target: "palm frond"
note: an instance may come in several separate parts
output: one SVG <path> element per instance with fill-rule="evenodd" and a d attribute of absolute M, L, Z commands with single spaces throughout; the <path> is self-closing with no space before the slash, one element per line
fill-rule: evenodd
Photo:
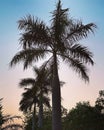
<path fill-rule="evenodd" d="M 22 79 L 19 84 L 20 87 L 25 87 L 31 85 L 31 86 L 35 84 L 35 80 L 32 78 L 24 78 L 26 79 Z"/>
<path fill-rule="evenodd" d="M 92 52 L 90 52 L 88 48 L 82 45 L 78 44 L 73 44 L 75 45 L 71 45 L 69 49 L 68 47 L 67 50 L 69 50 L 69 55 L 70 55 L 75 58 L 77 58 L 82 62 L 87 64 L 88 63 L 92 65 L 94 64 L 94 61 L 92 59 L 93 55 Z"/>
<path fill-rule="evenodd" d="M 22 98 L 19 104 L 20 105 L 19 109 L 24 112 L 26 113 L 28 111 L 32 110 L 32 109 L 34 105 L 34 104 L 38 104 L 39 100 L 38 97 L 39 99 L 38 90 L 39 90 L 34 84 L 30 87 L 32 88 L 25 89 L 27 90 L 23 93 L 22 94 Z"/>
<path fill-rule="evenodd" d="M 52 31 L 54 35 L 56 41 L 58 41 L 61 37 L 65 31 L 65 28 L 68 24 L 69 23 L 68 18 L 68 13 L 67 15 L 68 9 L 62 9 L 61 2 L 62 1 L 59 1 L 56 6 L 56 10 L 54 10 L 52 14 L 53 14 L 52 17 Z"/>
<path fill-rule="evenodd" d="M 40 74 L 42 69 L 37 67 L 38 66 L 34 66 L 33 69 L 34 72 L 36 77 L 38 77 Z"/>
<path fill-rule="evenodd" d="M 85 80 L 86 83 L 86 81 L 89 82 L 89 77 L 87 73 L 88 73 L 87 67 L 81 62 L 77 59 L 72 58 L 66 55 L 60 55 L 64 62 L 65 62 L 71 67 L 72 67 L 73 70 L 78 73 L 80 77 L 84 80 Z"/>
<path fill-rule="evenodd" d="M 23 126 L 19 124 L 14 124 L 16 123 L 12 124 L 9 124 L 5 126 L 2 128 L 1 129 L 1 130 L 5 130 L 12 129 L 10 130 L 15 129 L 17 130 L 22 129 L 23 130 Z"/>
<path fill-rule="evenodd" d="M 27 16 L 18 21 L 19 26 L 18 24 L 19 29 L 24 31 L 21 35 L 20 42 L 23 47 L 23 48 L 27 48 L 31 46 L 39 45 L 39 44 L 44 47 L 47 47 L 47 42 L 49 45 L 50 41 L 50 35 L 49 30 L 45 23 L 37 18 L 35 19 L 30 15 Z"/>
<path fill-rule="evenodd" d="M 77 21 L 79 22 L 72 24 L 74 25 L 70 27 L 72 28 L 69 27 L 70 29 L 68 34 L 67 35 L 66 39 L 67 39 L 71 42 L 75 42 L 80 40 L 84 38 L 88 38 L 87 37 L 90 32 L 94 33 L 94 29 L 98 27 L 93 23 L 91 23 L 84 25 L 83 25 L 81 21 Z"/>
<path fill-rule="evenodd" d="M 3 118 L 4 122 L 5 123 L 9 122 L 8 123 L 10 122 L 14 122 L 15 119 L 21 119 L 21 116 L 16 116 L 18 115 L 13 116 L 9 115 L 5 115 Z"/>
<path fill-rule="evenodd" d="M 39 68 L 35 67 L 33 67 L 34 73 L 35 71 L 36 78 L 35 78 L 37 83 L 36 84 L 36 85 L 41 87 L 42 86 L 45 92 L 46 92 L 46 94 L 49 89 L 48 88 L 50 85 L 50 78 L 52 74 L 51 72 L 50 74 L 50 70 L 44 65 L 40 66 Z M 46 63 L 46 62 L 45 61 L 45 63 Z"/>
<path fill-rule="evenodd" d="M 34 21 L 34 17 L 30 15 L 26 15 L 28 16 L 21 18 L 18 22 L 18 27 L 20 30 L 24 29 L 26 31 L 31 29 L 32 27 L 33 29 Z"/>
<path fill-rule="evenodd" d="M 23 101 L 25 100 L 22 101 L 21 99 L 19 106 L 20 104 L 19 110 L 24 112 L 25 114 L 28 110 L 29 111 L 32 109 L 33 103 L 29 101 Z"/>
<path fill-rule="evenodd" d="M 86 83 L 86 81 L 89 82 L 89 77 L 87 73 L 88 71 L 85 65 L 78 60 L 74 59 L 71 59 L 70 57 L 70 63 L 69 61 L 70 67 L 72 67 L 81 77 L 81 78 L 85 80 Z"/>
<path fill-rule="evenodd" d="M 35 62 L 39 60 L 40 59 L 44 58 L 46 53 L 44 49 L 43 50 L 38 48 L 34 49 L 35 48 L 33 48 L 29 49 L 23 50 L 17 53 L 12 59 L 10 63 L 10 65 L 11 67 L 15 65 L 20 62 L 24 62 L 24 69 L 25 69 L 30 65 L 31 65 L 33 61 Z"/>
<path fill-rule="evenodd" d="M 31 89 L 28 90 L 22 94 L 22 98 L 19 104 L 20 105 L 19 109 L 24 112 L 28 112 L 27 111 L 32 109 L 32 105 L 33 106 L 35 102 L 34 101 L 35 98 L 38 98 L 34 95 L 33 94 L 31 90 Z"/>
<path fill-rule="evenodd" d="M 22 94 L 23 97 L 28 99 L 28 101 L 30 97 L 30 99 L 33 98 L 35 96 L 37 96 L 39 88 L 38 90 L 38 86 L 37 88 L 35 85 L 30 88 L 24 90 L 26 91 L 23 93 Z"/>

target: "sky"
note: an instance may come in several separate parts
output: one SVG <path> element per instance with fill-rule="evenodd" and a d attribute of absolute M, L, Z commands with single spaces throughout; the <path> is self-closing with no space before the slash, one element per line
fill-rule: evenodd
<path fill-rule="evenodd" d="M 21 79 L 34 76 L 33 73 L 32 68 L 26 69 L 28 70 L 23 71 L 23 65 L 21 64 L 16 66 L 12 68 L 9 67 L 9 64 L 12 58 L 20 49 L 19 41 L 20 35 L 21 32 L 18 30 L 18 26 L 17 21 L 29 14 L 38 17 L 42 20 L 44 20 L 47 25 L 51 24 L 50 23 L 51 17 L 51 13 L 55 8 L 55 6 L 57 2 L 57 0 L 0 0 L 0 98 L 3 98 L 3 103 L 4 113 L 9 114 L 22 114 L 19 110 L 19 104 L 23 90 L 19 88 L 19 83 Z M 89 66 L 89 72 L 90 82 L 86 84 L 85 82 L 80 79 L 78 75 L 61 62 L 59 72 L 60 80 L 66 82 L 64 86 L 61 89 L 63 101 L 62 99 L 62 105 L 68 109 L 70 109 L 75 106 L 77 102 L 82 101 L 90 101 L 90 105 L 94 105 L 95 101 L 98 96 L 99 90 L 103 90 L 104 88 L 104 33 L 104 0 L 62 0 L 63 9 L 64 8 L 69 8 L 69 15 L 74 18 L 77 19 L 82 20 L 84 24 L 87 24 L 91 22 L 95 23 L 97 26 L 97 28 L 94 35 L 90 34 L 88 38 L 80 41 L 80 43 L 86 46 L 93 52 L 95 65 L 93 67 Z"/>

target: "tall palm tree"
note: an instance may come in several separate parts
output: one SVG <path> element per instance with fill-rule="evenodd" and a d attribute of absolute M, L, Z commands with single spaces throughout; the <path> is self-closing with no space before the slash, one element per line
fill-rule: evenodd
<path fill-rule="evenodd" d="M 46 58 L 46 54 L 50 58 L 46 61 L 46 65 L 47 65 L 52 68 L 52 118 L 52 122 L 53 130 L 60 130 L 62 129 L 61 124 L 61 96 L 59 79 L 58 70 L 59 63 L 60 59 L 61 59 L 76 71 L 80 76 L 80 77 L 86 81 L 89 81 L 89 77 L 87 72 L 87 68 L 86 64 L 90 64 L 92 65 L 94 64 L 93 60 L 93 56 L 92 52 L 89 51 L 88 48 L 78 43 L 81 39 L 86 38 L 87 38 L 89 33 L 93 33 L 96 26 L 94 23 L 91 23 L 84 25 L 81 20 L 75 20 L 70 17 L 68 17 L 68 9 L 62 9 L 61 2 L 60 0 L 59 0 L 56 6 L 56 8 L 52 13 L 51 25 L 49 26 L 48 26 L 42 21 L 37 18 L 35 19 L 33 16 L 29 15 L 25 17 L 18 21 L 19 26 L 19 29 L 23 31 L 21 35 L 20 41 L 22 48 L 22 50 L 15 55 L 12 59 L 10 63 L 10 66 L 16 65 L 18 63 L 22 61 L 24 64 L 24 69 L 28 68 L 27 67 L 32 65 L 32 63 Z"/>
<path fill-rule="evenodd" d="M 36 111 L 36 104 L 38 104 L 39 108 L 39 118 L 38 125 L 41 129 L 42 128 L 43 122 L 43 104 L 44 104 L 48 107 L 50 107 L 49 100 L 48 96 L 47 96 L 49 92 L 50 88 L 49 89 L 50 82 L 49 75 L 50 75 L 48 71 L 43 68 L 38 69 L 37 67 L 34 67 L 34 71 L 36 75 L 36 78 L 35 79 L 31 78 L 26 78 L 21 80 L 20 85 L 21 87 L 25 87 L 29 85 L 31 85 L 32 88 L 25 88 L 26 90 L 27 91 L 22 94 L 23 96 L 23 97 L 20 103 L 20 110 L 25 111 L 23 112 L 27 112 L 27 110 L 31 110 L 31 109 L 34 104 L 33 120 L 33 130 L 34 128 L 34 124 L 35 126 L 34 121 L 35 123 L 34 119 Z"/>

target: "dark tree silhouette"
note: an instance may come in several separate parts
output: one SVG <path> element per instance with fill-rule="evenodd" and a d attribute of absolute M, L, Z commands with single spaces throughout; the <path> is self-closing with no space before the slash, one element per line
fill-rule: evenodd
<path fill-rule="evenodd" d="M 41 67 L 39 70 L 37 67 L 34 67 L 34 70 L 36 77 L 35 79 L 31 78 L 26 78 L 21 80 L 19 84 L 21 86 L 19 87 L 24 87 L 26 91 L 21 95 L 23 96 L 21 101 L 20 102 L 20 110 L 26 112 L 27 112 L 32 109 L 32 105 L 33 107 L 33 123 L 32 130 L 34 130 L 36 126 L 36 119 L 35 121 L 36 113 L 36 106 L 37 104 L 39 108 L 39 112 L 38 127 L 41 128 L 42 128 L 43 124 L 43 104 L 47 106 L 47 107 L 51 107 L 50 106 L 49 100 L 50 102 L 48 95 L 50 91 L 51 90 L 49 86 L 50 86 L 50 76 L 49 71 Z M 30 86 L 31 86 L 31 88 L 26 88 Z"/>

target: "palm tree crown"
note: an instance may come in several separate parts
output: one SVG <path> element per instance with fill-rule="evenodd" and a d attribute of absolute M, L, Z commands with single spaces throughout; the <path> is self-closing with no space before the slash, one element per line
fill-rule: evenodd
<path fill-rule="evenodd" d="M 11 66 L 15 65 L 20 62 L 23 61 L 24 65 L 24 69 L 26 68 L 34 62 L 35 62 L 42 59 L 46 57 L 47 54 L 52 53 L 50 54 L 56 53 L 57 57 L 63 58 L 62 59 L 63 61 L 68 63 L 75 71 L 79 73 L 82 78 L 88 81 L 89 79 L 87 74 L 87 70 L 84 64 L 88 63 L 92 65 L 94 63 L 92 59 L 93 54 L 88 49 L 88 48 L 82 45 L 78 44 L 78 41 L 82 39 L 87 37 L 90 32 L 93 32 L 93 29 L 97 27 L 96 26 L 94 23 L 86 24 L 88 25 L 83 25 L 81 21 L 77 21 L 72 19 L 68 19 L 68 17 L 67 13 L 68 9 L 61 9 L 61 5 L 59 0 L 59 2 L 57 5 L 57 9 L 53 12 L 52 19 L 52 23 L 50 27 L 46 26 L 45 23 L 37 18 L 36 19 L 30 15 L 29 15 L 18 21 L 19 25 L 20 26 L 18 26 L 20 30 L 23 30 L 23 33 L 21 35 L 20 42 L 23 48 L 22 50 L 15 55 L 12 59 L 10 63 Z M 50 56 L 49 61 L 52 61 L 52 56 Z"/>

